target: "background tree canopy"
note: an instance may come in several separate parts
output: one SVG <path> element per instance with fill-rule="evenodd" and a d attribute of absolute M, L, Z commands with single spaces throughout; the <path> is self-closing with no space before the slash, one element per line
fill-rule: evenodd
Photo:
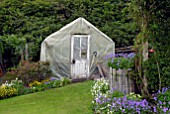
<path fill-rule="evenodd" d="M 23 45 L 26 40 L 29 41 L 30 48 L 29 49 L 30 57 L 35 61 L 39 60 L 40 45 L 43 39 L 44 39 L 49 35 L 54 32 L 58 30 L 62 27 L 71 22 L 79 17 L 83 17 L 86 19 L 99 29 L 106 34 L 116 42 L 116 47 L 121 47 L 131 45 L 133 44 L 133 40 L 135 37 L 136 29 L 134 29 L 135 25 L 131 18 L 129 16 L 128 1 L 120 0 L 73 0 L 22 0 L 1 0 L 0 5 L 0 35 L 3 43 L 4 51 L 2 52 L 8 52 L 11 54 L 5 53 L 3 54 L 3 58 L 6 59 L 11 55 L 15 61 L 16 57 L 19 61 L 18 47 L 24 47 L 16 44 L 14 47 L 13 43 L 23 41 Z M 7 41 L 11 38 L 14 36 L 17 38 L 15 40 L 11 40 L 10 43 Z M 20 41 L 15 41 L 18 39 Z"/>

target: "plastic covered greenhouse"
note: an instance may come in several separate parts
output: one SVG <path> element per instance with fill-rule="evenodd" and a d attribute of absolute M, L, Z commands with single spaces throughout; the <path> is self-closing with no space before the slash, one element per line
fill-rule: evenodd
<path fill-rule="evenodd" d="M 50 68 L 56 77 L 62 78 L 60 77 L 79 78 L 89 78 L 89 77 L 94 75 L 98 72 L 99 72 L 98 68 L 98 64 L 102 65 L 102 69 L 103 67 L 107 73 L 108 70 L 107 65 L 107 60 L 103 58 L 110 53 L 115 53 L 115 43 L 106 35 L 100 31 L 90 23 L 83 18 L 80 17 L 69 24 L 65 26 L 58 31 L 54 33 L 49 36 L 42 42 L 41 46 L 41 50 L 40 61 L 49 62 L 50 64 Z"/>

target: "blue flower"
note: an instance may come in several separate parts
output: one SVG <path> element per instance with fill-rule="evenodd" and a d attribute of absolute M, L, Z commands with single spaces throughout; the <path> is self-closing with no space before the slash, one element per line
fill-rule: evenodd
<path fill-rule="evenodd" d="M 112 58 L 111 61 L 111 63 L 114 63 L 114 58 Z"/>
<path fill-rule="evenodd" d="M 115 57 L 115 54 L 110 53 L 110 54 L 105 56 L 104 59 L 109 59 Z"/>
<path fill-rule="evenodd" d="M 44 84 L 49 84 L 51 82 L 44 82 Z"/>
<path fill-rule="evenodd" d="M 128 58 L 134 58 L 135 57 L 135 53 L 131 52 L 133 53 L 128 54 L 127 57 Z"/>
<path fill-rule="evenodd" d="M 154 108 L 153 106 L 153 111 L 156 112 L 157 111 L 155 106 Z"/>
<path fill-rule="evenodd" d="M 164 107 L 163 110 L 163 111 L 165 114 L 168 110 L 168 108 Z"/>
<path fill-rule="evenodd" d="M 51 82 L 52 81 L 57 80 L 60 80 L 58 78 L 54 77 L 50 77 Z"/>
<path fill-rule="evenodd" d="M 162 106 L 162 101 L 158 101 L 160 105 L 161 104 Z"/>
<path fill-rule="evenodd" d="M 155 100 L 157 100 L 157 97 L 152 98 Z"/>

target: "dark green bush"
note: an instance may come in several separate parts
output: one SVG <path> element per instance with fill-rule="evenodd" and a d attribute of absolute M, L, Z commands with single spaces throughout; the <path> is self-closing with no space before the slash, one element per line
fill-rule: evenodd
<path fill-rule="evenodd" d="M 151 93 L 155 93 L 157 91 L 161 88 L 166 87 L 170 85 L 170 62 L 169 58 L 162 56 L 164 55 L 156 54 L 154 57 L 154 54 L 150 54 L 150 58 L 146 62 L 144 65 L 144 66 L 147 70 L 146 74 L 148 81 L 148 88 Z M 159 78 L 159 74 L 160 76 L 162 78 Z M 160 84 L 161 81 L 161 86 Z M 159 71 L 158 69 L 159 67 Z"/>
<path fill-rule="evenodd" d="M 30 62 L 25 62 L 24 65 L 18 68 L 17 67 L 17 72 L 16 74 L 18 78 L 18 79 L 23 80 L 24 83 L 27 87 L 29 83 L 34 81 L 35 80 L 39 81 L 49 78 L 51 75 L 52 77 L 52 74 L 49 68 L 49 63 L 45 62 L 36 62 L 28 63 Z"/>

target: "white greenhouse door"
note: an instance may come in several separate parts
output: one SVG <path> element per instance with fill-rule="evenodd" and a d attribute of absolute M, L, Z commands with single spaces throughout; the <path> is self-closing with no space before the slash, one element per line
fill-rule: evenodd
<path fill-rule="evenodd" d="M 89 50 L 90 46 L 89 48 L 90 35 L 74 35 L 73 37 L 72 35 L 71 44 L 71 64 L 72 62 L 71 67 L 71 72 L 72 78 L 85 78 L 89 76 Z"/>

